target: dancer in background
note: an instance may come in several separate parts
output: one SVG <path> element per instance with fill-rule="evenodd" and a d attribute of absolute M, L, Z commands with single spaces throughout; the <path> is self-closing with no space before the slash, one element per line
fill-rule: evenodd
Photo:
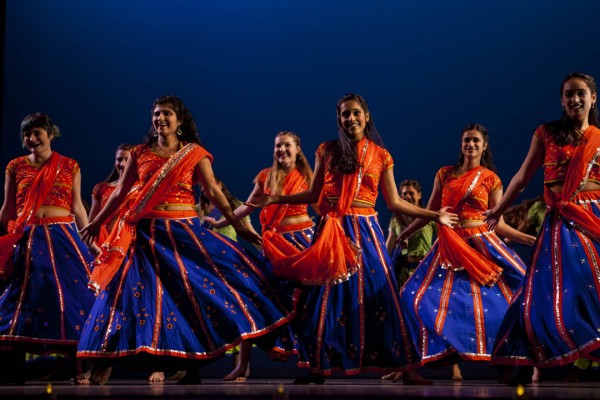
<path fill-rule="evenodd" d="M 390 221 L 386 243 L 387 251 L 391 258 L 397 282 L 398 288 L 402 287 L 431 248 L 434 235 L 437 231 L 435 222 L 430 221 L 412 235 L 405 242 L 400 242 L 399 238 L 402 230 L 411 224 L 415 218 L 407 215 L 394 213 Z M 399 194 L 402 199 L 416 206 L 423 207 L 422 200 L 422 193 L 421 184 L 415 180 L 403 180 L 399 186 Z M 402 372 L 394 372 L 382 376 L 381 380 L 399 381 L 402 377 Z"/>
<path fill-rule="evenodd" d="M 460 216 L 458 226 L 453 230 L 443 226 L 439 228 L 438 239 L 431 250 L 402 288 L 401 300 L 406 312 L 406 319 L 424 363 L 453 363 L 453 380 L 462 380 L 462 374 L 456 362 L 460 360 L 477 361 L 489 361 L 499 326 L 511 300 L 525 273 L 525 266 L 514 250 L 510 249 L 496 234 L 485 226 L 483 212 L 496 205 L 502 195 L 502 184 L 495 172 L 487 128 L 477 123 L 465 127 L 461 134 L 461 153 L 457 164 L 444 167 L 437 172 L 427 209 L 449 207 Z M 535 237 L 520 232 L 506 225 L 501 218 L 496 227 L 497 233 L 519 243 L 533 245 Z M 418 219 L 401 232 L 400 239 L 405 240 L 428 222 Z"/>
<path fill-rule="evenodd" d="M 386 247 L 389 255 L 391 256 L 397 279 L 398 287 L 401 288 L 408 279 L 421 260 L 425 257 L 432 245 L 433 237 L 437 230 L 435 222 L 430 221 L 408 238 L 405 243 L 400 243 L 399 237 L 402 230 L 411 224 L 415 218 L 406 215 L 394 213 L 391 219 L 388 230 L 388 236 L 386 240 Z M 401 198 L 410 203 L 417 206 L 422 207 L 422 191 L 420 183 L 415 180 L 403 180 L 399 186 L 400 189 L 399 194 Z"/>
<path fill-rule="evenodd" d="M 420 365 L 420 359 L 407 332 L 390 259 L 386 251 L 384 237 L 374 207 L 380 185 L 387 205 L 393 211 L 434 220 L 450 226 L 457 216 L 444 211 L 434 212 L 417 207 L 399 198 L 393 174 L 393 161 L 388 151 L 384 149 L 365 100 L 360 95 L 350 94 L 341 98 L 337 104 L 338 139 L 321 144 L 317 150 L 314 175 L 309 189 L 301 193 L 289 195 L 271 195 L 260 198 L 255 205 L 284 204 L 311 204 L 317 202 L 322 217 L 317 227 L 314 241 L 308 249 L 298 254 L 282 258 L 280 269 L 287 269 L 288 275 L 307 285 L 299 302 L 299 316 L 295 322 L 300 344 L 300 365 L 311 369 L 308 375 L 294 382 L 300 384 L 321 383 L 336 369 L 349 376 L 370 370 L 385 371 L 406 370 Z M 430 384 L 413 372 L 404 374 L 404 382 L 414 384 Z"/>
<path fill-rule="evenodd" d="M 510 384 L 524 384 L 531 381 L 531 366 L 542 368 L 567 365 L 582 357 L 598 360 L 600 356 L 600 275 L 597 262 L 600 252 L 600 168 L 598 162 L 600 143 L 600 132 L 598 122 L 596 82 L 592 76 L 580 73 L 571 73 L 562 81 L 560 88 L 560 96 L 563 113 L 562 119 L 538 126 L 534 134 L 529 151 L 521 167 L 512 179 L 503 197 L 486 215 L 492 228 L 503 213 L 524 189 L 539 168 L 544 167 L 544 197 L 547 210 L 522 287 L 514 299 L 499 330 L 493 355 L 492 363 L 499 365 L 516 365 L 525 366 Z"/>
<path fill-rule="evenodd" d="M 95 185 L 92 191 L 92 202 L 88 217 L 88 220 L 92 221 L 103 207 L 105 206 L 108 199 L 117 186 L 119 180 L 123 173 L 125 166 L 130 155 L 130 151 L 133 145 L 127 144 L 121 144 L 116 148 L 115 155 L 114 166 L 109 176 L 101 182 Z M 109 223 L 102 226 L 98 241 L 98 245 L 101 245 L 106 239 L 114 224 L 114 218 Z"/>
<path fill-rule="evenodd" d="M 312 177 L 312 169 L 302 152 L 300 137 L 293 132 L 289 131 L 282 131 L 277 134 L 275 138 L 273 161 L 272 167 L 263 169 L 254 180 L 255 186 L 246 203 L 237 208 L 234 212 L 238 219 L 246 218 L 255 208 L 249 205 L 263 195 L 283 195 L 303 192 L 309 188 Z M 279 258 L 281 251 L 285 251 L 284 247 L 292 246 L 298 251 L 306 249 L 310 244 L 314 233 L 313 228 L 314 224 L 308 214 L 308 206 L 304 204 L 295 205 L 279 204 L 273 204 L 261 209 L 260 218 L 262 228 L 263 248 L 267 258 Z M 243 343 L 241 347 L 242 356 L 231 374 L 227 375 L 224 379 L 229 380 L 238 379 L 248 372 L 246 367 L 249 357 L 251 343 Z M 290 335 L 282 335 L 282 341 L 275 344 L 279 352 L 288 357 L 296 352 L 294 343 L 284 343 Z M 223 228 L 229 224 L 227 220 L 221 219 L 217 221 L 207 218 L 208 222 L 213 224 L 217 228 Z M 292 286 L 289 291 L 295 291 Z"/>
<path fill-rule="evenodd" d="M 84 327 L 77 356 L 94 359 L 96 368 L 92 376 L 92 383 L 103 384 L 108 380 L 112 364 L 117 361 L 153 371 L 187 369 L 186 376 L 178 383 L 198 383 L 200 361 L 214 359 L 244 340 L 264 335 L 287 323 L 294 316 L 292 298 L 279 293 L 267 266 L 234 242 L 203 227 L 195 209 L 193 186 L 198 181 L 210 199 L 233 225 L 239 235 L 254 243 L 260 243 L 260 237 L 247 229 L 237 220 L 215 180 L 211 165 L 212 157 L 199 143 L 195 122 L 183 102 L 177 96 L 163 96 L 154 101 L 151 111 L 152 124 L 145 144 L 134 147 L 118 185 L 105 206 L 82 232 L 85 239 L 92 242 L 98 237 L 101 226 L 120 205 L 135 182 L 139 181 L 140 185 L 136 199 L 121 214 L 107 241 L 108 245 L 97 260 L 91 284 L 99 293 Z"/>
<path fill-rule="evenodd" d="M 79 237 L 77 227 L 84 227 L 88 221 L 80 196 L 81 176 L 77 162 L 52 150 L 51 144 L 60 134 L 59 129 L 46 114 L 36 113 L 25 117 L 21 124 L 21 141 L 30 154 L 11 160 L 6 168 L 4 201 L 0 214 L 0 223 L 8 234 L 0 238 L 0 275 L 5 281 L 0 298 L 0 347 L 2 351 L 0 383 L 24 384 L 25 352 L 37 354 L 63 353 L 75 360 L 75 352 L 85 320 L 94 301 L 94 296 L 87 288 L 93 257 Z M 74 377 L 76 383 L 88 383 L 77 368 Z"/>

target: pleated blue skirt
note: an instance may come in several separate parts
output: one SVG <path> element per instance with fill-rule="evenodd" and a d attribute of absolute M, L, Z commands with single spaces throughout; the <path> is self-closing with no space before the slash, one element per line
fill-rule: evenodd
<path fill-rule="evenodd" d="M 24 235 L 17 245 L 14 257 L 14 274 L 3 284 L 0 296 L 0 343 L 9 345 L 18 343 L 28 352 L 39 353 L 74 349 L 78 342 L 88 314 L 94 301 L 94 294 L 87 288 L 90 272 L 90 264 L 93 258 L 86 246 L 80 239 L 75 224 L 71 222 L 44 223 L 42 219 L 39 224 L 26 226 Z"/>
<path fill-rule="evenodd" d="M 334 285 L 305 287 L 299 302 L 298 309 L 299 317 L 293 322 L 300 341 L 299 366 L 308 367 L 314 372 L 330 375 L 335 369 L 348 376 L 366 371 L 402 370 L 419 364 L 420 360 L 406 329 L 400 306 L 399 295 L 389 257 L 386 250 L 384 236 L 375 213 L 371 215 L 347 215 L 343 217 L 343 226 L 347 236 L 362 249 L 362 259 L 357 272 L 346 281 Z"/>
<path fill-rule="evenodd" d="M 487 231 L 484 226 L 457 230 L 471 247 L 495 261 L 503 270 L 499 280 L 492 286 L 483 286 L 473 280 L 465 270 L 454 270 L 442 267 L 439 258 L 437 241 L 401 289 L 401 300 L 411 334 L 417 341 L 415 345 L 422 357 L 424 363 L 439 362 L 452 355 L 452 363 L 457 356 L 464 360 L 489 362 L 500 324 L 516 291 L 521 283 L 525 272 L 525 266 L 514 250 L 510 248 L 494 233 Z"/>
<path fill-rule="evenodd" d="M 78 349 L 78 356 L 92 358 L 117 358 L 133 356 L 137 354 L 198 360 L 214 358 L 247 339 L 260 337 L 287 323 L 294 315 L 294 301 L 290 294 L 280 290 L 268 264 L 262 258 L 254 256 L 230 239 L 202 227 L 198 217 L 176 219 L 143 219 L 138 223 L 136 241 L 130 248 L 122 267 L 105 290 L 100 293 L 86 322 Z"/>
<path fill-rule="evenodd" d="M 566 366 L 582 356 L 600 362 L 600 243 L 582 231 L 574 228 L 569 222 L 555 211 L 550 211 L 545 218 L 523 284 L 511 305 L 501 325 L 493 355 L 492 363 L 502 365 L 534 365 L 540 367 Z M 576 197 L 576 201 L 600 218 L 600 192 L 581 192 Z"/>

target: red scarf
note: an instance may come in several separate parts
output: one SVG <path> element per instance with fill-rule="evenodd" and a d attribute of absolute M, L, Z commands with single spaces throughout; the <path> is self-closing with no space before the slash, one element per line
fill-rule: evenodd
<path fill-rule="evenodd" d="M 5 278 L 11 275 L 14 267 L 12 261 L 17 242 L 21 239 L 24 233 L 24 228 L 30 220 L 37 212 L 42 205 L 44 201 L 48 196 L 58 174 L 62 159 L 61 155 L 53 151 L 50 157 L 41 168 L 28 190 L 24 200 L 24 205 L 21 215 L 14 221 L 10 221 L 8 228 L 9 233 L 7 235 L 0 237 L 0 278 Z"/>
<path fill-rule="evenodd" d="M 271 260 L 275 272 L 278 276 L 308 285 L 322 285 L 335 284 L 349 279 L 358 269 L 360 261 L 361 251 L 346 235 L 343 228 L 341 219 L 348 211 L 359 190 L 362 173 L 373 159 L 375 154 L 375 147 L 367 139 L 358 151 L 362 155 L 360 171 L 352 174 L 342 174 L 342 187 L 339 199 L 333 209 L 328 200 L 324 198 L 322 190 L 319 201 L 319 208 L 324 220 L 317 238 L 310 247 L 301 252 L 294 248 L 294 254 L 284 253 L 279 259 Z"/>
<path fill-rule="evenodd" d="M 290 256 L 298 254 L 300 251 L 277 233 L 276 228 L 281 222 L 285 216 L 288 206 L 287 204 L 272 204 L 262 209 L 260 215 L 260 220 L 262 227 L 262 248 L 265 255 L 271 262 L 276 262 Z M 304 184 L 305 178 L 298 169 L 295 168 L 287 174 L 284 180 L 282 194 L 291 194 L 299 187 Z M 268 190 L 264 192 L 269 194 Z"/>
<path fill-rule="evenodd" d="M 463 267 L 470 276 L 482 285 L 492 285 L 499 277 L 502 272 L 502 268 L 467 244 L 465 240 L 452 229 L 444 225 L 438 224 L 438 246 L 440 257 L 440 263 L 450 269 L 455 269 Z M 449 206 L 456 208 L 467 196 L 474 188 L 479 180 L 487 177 L 493 174 L 493 172 L 483 167 L 478 167 L 472 169 L 443 187 L 445 202 L 444 206 Z"/>
<path fill-rule="evenodd" d="M 574 197 L 579 191 L 587 183 L 589 171 L 600 155 L 600 129 L 594 126 L 590 126 L 584 133 L 581 143 L 575 148 L 569 165 L 567 170 L 563 187 L 561 193 L 554 193 L 545 186 L 544 195 L 545 201 L 547 205 L 558 210 L 559 213 L 568 219 L 573 221 L 577 229 L 585 232 L 597 241 L 600 241 L 600 220 L 593 212 L 582 207 L 578 204 L 572 201 Z"/>
<path fill-rule="evenodd" d="M 160 169 L 156 171 L 145 186 L 139 189 L 135 198 L 129 207 L 124 207 L 120 212 L 114 227 L 102 247 L 102 252 L 94 262 L 95 266 L 88 286 L 97 292 L 105 289 L 120 267 L 131 244 L 136 238 L 136 223 L 155 208 L 162 200 L 170 188 L 178 183 L 182 174 L 194 168 L 202 158 L 209 153 L 199 145 L 191 143 L 186 145 L 171 157 L 167 161 Z"/>

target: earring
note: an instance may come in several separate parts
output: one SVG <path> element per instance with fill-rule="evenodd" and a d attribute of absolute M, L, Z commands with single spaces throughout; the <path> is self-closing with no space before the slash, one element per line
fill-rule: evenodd
<path fill-rule="evenodd" d="M 153 135 L 154 137 L 158 137 L 158 133 L 156 132 L 154 132 Z"/>
<path fill-rule="evenodd" d="M 178 128 L 176 132 L 177 135 L 180 136 L 183 134 L 182 129 L 181 131 L 181 126 L 178 126 Z"/>

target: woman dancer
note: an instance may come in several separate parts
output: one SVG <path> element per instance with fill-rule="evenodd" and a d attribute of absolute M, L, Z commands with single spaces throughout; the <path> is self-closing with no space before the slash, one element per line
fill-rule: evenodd
<path fill-rule="evenodd" d="M 25 117 L 21 124 L 21 140 L 29 155 L 13 159 L 6 168 L 4 201 L 0 214 L 0 222 L 8 234 L 0 238 L 0 274 L 6 282 L 0 295 L 0 348 L 9 350 L 2 353 L 2 383 L 24 384 L 25 352 L 42 354 L 55 353 L 65 353 L 75 359 L 75 351 L 85 320 L 94 300 L 93 294 L 85 288 L 90 275 L 90 264 L 93 258 L 77 233 L 77 228 L 87 225 L 87 217 L 80 196 L 81 175 L 77 162 L 52 150 L 51 144 L 60 134 L 59 129 L 46 114 L 36 113 Z M 77 372 L 75 383 L 86 383 L 85 379 Z"/>
<path fill-rule="evenodd" d="M 105 206 L 108 199 L 117 186 L 119 180 L 123 173 L 125 166 L 130 155 L 130 151 L 133 146 L 129 144 L 120 144 L 115 151 L 115 158 L 113 170 L 109 176 L 103 181 L 95 185 L 92 191 L 92 202 L 88 217 L 88 221 L 92 221 L 103 207 Z M 107 237 L 114 224 L 114 219 L 102 226 L 98 241 L 98 244 L 102 244 Z"/>
<path fill-rule="evenodd" d="M 263 335 L 288 322 L 293 316 L 292 299 L 279 293 L 270 283 L 269 272 L 264 264 L 230 240 L 202 227 L 195 209 L 193 184 L 199 181 L 207 195 L 240 234 L 251 242 L 260 243 L 260 237 L 250 232 L 237 220 L 215 181 L 211 165 L 212 156 L 199 144 L 194 120 L 182 101 L 177 96 L 164 96 L 155 100 L 152 107 L 152 125 L 146 143 L 133 148 L 122 178 L 106 205 L 89 225 L 82 230 L 85 239 L 92 241 L 97 238 L 102 224 L 122 202 L 133 184 L 139 180 L 140 186 L 135 201 L 122 212 L 107 241 L 109 245 L 98 261 L 90 284 L 100 292 L 84 326 L 77 356 L 94 359 L 98 367 L 92 376 L 92 383 L 104 384 L 110 375 L 110 364 L 116 360 L 125 363 L 132 362 L 151 370 L 180 369 L 187 366 L 188 372 L 182 383 L 198 383 L 198 360 L 213 359 L 246 339 Z M 100 360 L 110 360 L 101 366 Z"/>
<path fill-rule="evenodd" d="M 255 186 L 246 204 L 240 206 L 234 211 L 236 218 L 241 219 L 249 215 L 255 208 L 249 205 L 254 201 L 264 195 L 281 195 L 299 193 L 309 189 L 312 174 L 312 170 L 301 150 L 300 138 L 292 131 L 282 131 L 277 134 L 275 138 L 273 161 L 272 167 L 263 169 L 254 180 Z M 289 246 L 293 247 L 292 252 L 296 252 L 306 249 L 310 244 L 314 233 L 313 228 L 314 224 L 308 214 L 308 206 L 304 204 L 295 205 L 279 204 L 273 204 L 261 209 L 260 220 L 262 227 L 263 249 L 266 256 L 274 261 L 280 258 Z M 244 342 L 241 347 L 240 356 L 235 370 L 223 379 L 227 380 L 233 380 L 244 376 L 251 346 L 249 342 Z M 280 343 L 275 344 L 277 351 L 287 358 L 296 351 L 293 343 Z M 229 224 L 228 220 L 222 219 L 218 221 L 207 218 L 206 220 L 217 228 L 221 228 Z M 285 341 L 290 335 L 283 335 Z M 278 273 L 277 269 L 273 272 Z"/>
<path fill-rule="evenodd" d="M 414 338 L 420 338 L 416 345 L 425 363 L 453 363 L 453 380 L 462 380 L 461 372 L 455 362 L 459 360 L 478 361 L 489 361 L 498 328 L 511 300 L 525 273 L 525 266 L 514 250 L 510 249 L 494 232 L 487 229 L 483 221 L 483 212 L 496 205 L 502 195 L 502 184 L 495 172 L 487 129 L 478 123 L 464 127 L 461 136 L 461 152 L 457 165 L 443 167 L 437 172 L 427 209 L 438 209 L 443 206 L 449 207 L 459 215 L 459 225 L 453 230 L 443 227 L 439 228 L 438 239 L 428 254 L 402 288 L 401 300 L 405 310 L 407 323 Z M 535 237 L 520 232 L 506 225 L 501 218 L 495 229 L 499 234 L 517 242 L 533 245 Z M 416 220 L 399 235 L 403 241 L 428 221 Z"/>
<path fill-rule="evenodd" d="M 532 365 L 540 368 L 567 365 L 582 357 L 600 361 L 600 272 L 597 261 L 600 250 L 600 208 L 598 204 L 600 197 L 600 168 L 598 162 L 600 139 L 598 123 L 596 82 L 592 76 L 580 73 L 570 73 L 561 84 L 560 90 L 563 119 L 541 125 L 535 131 L 529 151 L 521 167 L 511 181 L 504 195 L 497 205 L 486 214 L 491 226 L 498 221 L 500 216 L 527 185 L 537 169 L 544 166 L 544 197 L 547 207 L 545 218 L 536 243 L 523 285 L 512 302 L 500 328 L 492 360 L 493 364 L 526 366 L 510 384 L 530 383 Z"/>
<path fill-rule="evenodd" d="M 451 226 L 457 215 L 444 212 L 435 212 L 416 207 L 399 198 L 394 180 L 392 159 L 388 151 L 384 149 L 365 100 L 360 95 L 350 94 L 341 98 L 337 104 L 338 139 L 321 144 L 316 152 L 315 171 L 309 190 L 298 194 L 265 196 L 256 202 L 262 205 L 276 203 L 299 204 L 318 203 L 321 216 L 312 245 L 303 252 L 283 259 L 284 267 L 302 283 L 314 285 L 303 291 L 299 304 L 300 319 L 297 324 L 300 346 L 300 365 L 311 369 L 309 375 L 294 382 L 299 384 L 320 383 L 336 369 L 349 376 L 368 370 L 383 371 L 404 370 L 420 365 L 420 360 L 408 336 L 400 306 L 397 288 L 385 245 L 385 240 L 374 207 L 380 184 L 387 205 L 393 211 L 430 219 Z M 405 383 L 429 383 L 413 373 L 404 375 Z"/>

